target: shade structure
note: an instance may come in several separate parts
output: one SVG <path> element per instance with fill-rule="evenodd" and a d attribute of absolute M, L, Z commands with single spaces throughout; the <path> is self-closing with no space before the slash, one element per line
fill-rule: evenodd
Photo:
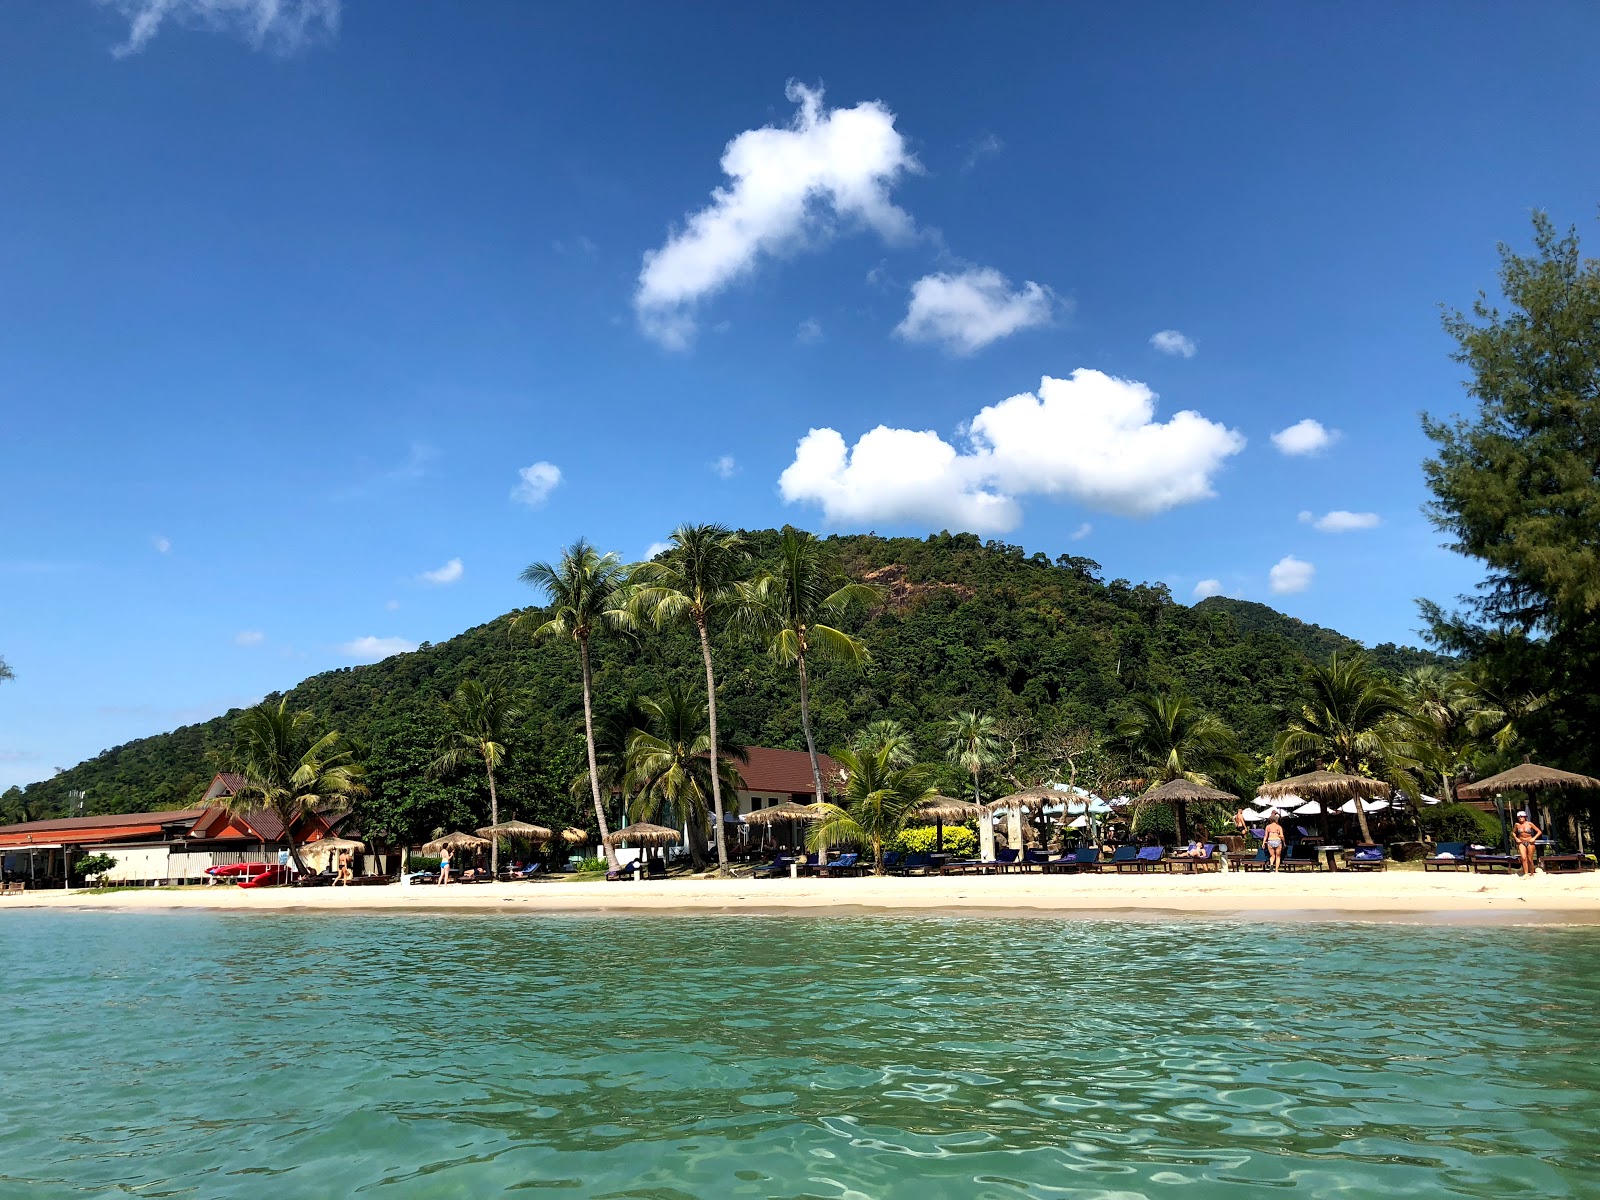
<path fill-rule="evenodd" d="M 320 863 L 324 858 L 330 859 L 344 852 L 357 852 L 365 849 L 365 843 L 358 840 L 339 837 L 331 837 L 304 844 L 298 848 L 303 861 Z"/>
<path fill-rule="evenodd" d="M 1233 794 L 1181 778 L 1172 780 L 1146 792 L 1138 798 L 1141 802 L 1186 803 L 1207 801 L 1237 803 L 1238 798 Z"/>
<path fill-rule="evenodd" d="M 637 847 L 649 847 L 680 843 L 683 837 L 678 830 L 646 822 L 641 822 L 609 833 L 603 840 L 609 846 L 625 845 Z"/>
<path fill-rule="evenodd" d="M 1384 810 L 1390 807 L 1389 801 L 1380 799 L 1376 800 L 1351 799 L 1337 808 L 1338 813 L 1354 814 L 1358 811 L 1358 807 L 1365 812 L 1376 812 Z"/>
<path fill-rule="evenodd" d="M 586 830 L 575 827 L 569 827 L 562 830 L 560 836 L 563 841 L 570 845 L 580 845 L 587 844 L 591 839 L 590 833 Z"/>
<path fill-rule="evenodd" d="M 913 814 L 915 818 L 943 822 L 961 822 L 978 819 L 988 814 L 989 810 L 986 806 L 976 803 L 942 795 L 935 795 L 930 797 L 914 809 Z"/>
<path fill-rule="evenodd" d="M 986 806 L 989 811 L 994 812 L 1006 809 L 1039 809 L 1048 804 L 1062 802 L 1069 795 L 1051 785 L 1037 785 L 989 802 Z"/>
<path fill-rule="evenodd" d="M 1272 811 L 1288 812 L 1298 816 L 1320 815 L 1326 811 L 1332 811 L 1332 809 L 1325 809 L 1319 801 L 1302 801 L 1296 796 L 1297 804 L 1292 808 L 1279 808 Z"/>
<path fill-rule="evenodd" d="M 1388 797 L 1392 789 L 1390 784 L 1371 778 L 1319 770 L 1285 779 L 1262 784 L 1257 790 L 1257 796 L 1272 799 L 1294 796 L 1316 801 L 1343 800 L 1357 797 L 1372 798 Z"/>
<path fill-rule="evenodd" d="M 1270 810 L 1259 810 L 1248 807 L 1242 809 L 1240 814 L 1246 822 L 1254 822 L 1264 820 L 1270 815 Z"/>
<path fill-rule="evenodd" d="M 553 835 L 551 830 L 545 827 L 521 821 L 514 820 L 480 828 L 476 831 L 479 836 L 492 839 L 503 837 L 519 837 L 538 842 L 548 842 Z"/>
<path fill-rule="evenodd" d="M 1600 789 L 1600 779 L 1527 762 L 1483 780 L 1457 786 L 1455 790 L 1457 796 L 1464 799 L 1488 799 L 1498 793 L 1515 791 L 1524 792 Z"/>
<path fill-rule="evenodd" d="M 753 811 L 745 816 L 746 823 L 754 825 L 765 825 L 780 821 L 818 821 L 825 815 L 816 805 L 803 805 L 791 801 Z"/>
<path fill-rule="evenodd" d="M 492 844 L 490 840 L 459 831 L 455 831 L 422 845 L 423 852 L 430 854 L 437 854 L 445 850 L 472 849 L 487 847 Z"/>

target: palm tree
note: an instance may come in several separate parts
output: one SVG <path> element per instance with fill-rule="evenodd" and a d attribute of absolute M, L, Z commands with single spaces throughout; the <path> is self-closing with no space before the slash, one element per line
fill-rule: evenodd
<path fill-rule="evenodd" d="M 912 738 L 901 722 L 892 718 L 884 718 L 867 724 L 853 740 L 853 748 L 860 752 L 870 752 L 882 749 L 888 749 L 890 766 L 901 767 L 910 765 L 915 761 L 916 755 Z"/>
<path fill-rule="evenodd" d="M 870 657 L 864 642 L 826 622 L 839 620 L 854 603 L 871 603 L 882 598 L 878 588 L 846 580 L 825 554 L 822 544 L 810 533 L 787 527 L 782 531 L 777 568 L 745 586 L 746 600 L 740 615 L 740 623 L 766 641 L 770 655 L 782 665 L 797 667 L 803 730 L 812 769 L 816 803 L 825 803 L 825 791 L 811 722 L 808 662 L 813 657 L 831 658 L 863 667 Z"/>
<path fill-rule="evenodd" d="M 609 798 L 613 793 L 622 796 L 622 811 L 625 817 L 630 807 L 627 757 L 629 743 L 633 735 L 647 724 L 649 715 L 639 696 L 629 693 L 618 706 L 605 709 L 596 717 L 596 759 L 602 794 Z M 575 774 L 569 785 L 569 792 L 575 801 L 587 798 L 590 791 L 589 772 L 585 769 Z"/>
<path fill-rule="evenodd" d="M 648 616 L 658 629 L 679 623 L 692 623 L 697 633 L 704 665 L 708 701 L 710 778 L 719 874 L 729 873 L 721 783 L 717 698 L 710 629 L 712 623 L 725 617 L 736 619 L 749 602 L 743 587 L 751 573 L 750 555 L 741 536 L 718 524 L 683 525 L 672 533 L 669 548 L 655 559 L 632 569 L 629 611 Z"/>
<path fill-rule="evenodd" d="M 1145 779 L 1152 788 L 1177 779 L 1214 787 L 1216 775 L 1236 773 L 1249 764 L 1240 751 L 1233 731 L 1223 721 L 1203 711 L 1192 698 L 1180 692 L 1171 691 L 1133 696 L 1131 713 L 1117 726 L 1117 737 L 1132 773 Z M 1187 804 L 1178 800 L 1174 805 L 1176 841 L 1187 842 Z"/>
<path fill-rule="evenodd" d="M 928 765 L 894 766 L 892 746 L 883 745 L 874 750 L 839 749 L 832 754 L 844 769 L 842 804 L 824 802 L 824 817 L 810 827 L 809 839 L 814 848 L 840 842 L 871 845 L 876 875 L 884 874 L 883 845 L 915 820 L 916 809 L 934 794 L 935 768 Z"/>
<path fill-rule="evenodd" d="M 1417 790 L 1410 773 L 1419 765 L 1410 750 L 1403 723 L 1406 707 L 1404 695 L 1378 675 L 1364 654 L 1335 652 L 1327 665 L 1310 666 L 1303 677 L 1308 700 L 1276 740 L 1272 764 L 1279 776 L 1313 768 L 1353 774 L 1367 773 L 1411 795 Z M 1363 805 L 1355 805 L 1362 839 L 1370 843 L 1371 835 Z"/>
<path fill-rule="evenodd" d="M 438 755 L 428 770 L 433 778 L 444 778 L 457 774 L 469 763 L 481 763 L 486 773 L 490 800 L 490 825 L 500 824 L 495 772 L 505 763 L 510 753 L 509 743 L 526 717 L 521 701 L 499 677 L 486 683 L 471 679 L 463 681 L 442 707 L 447 729 L 440 739 Z M 491 874 L 497 878 L 499 840 L 496 836 L 491 845 Z"/>
<path fill-rule="evenodd" d="M 1438 776 L 1441 800 L 1454 801 L 1453 781 L 1469 770 L 1480 754 L 1488 747 L 1488 735 L 1497 721 L 1463 675 L 1431 665 L 1417 668 L 1401 679 L 1401 690 L 1410 707 L 1405 722 L 1415 743 L 1410 754 Z"/>
<path fill-rule="evenodd" d="M 690 853 L 697 871 L 704 867 L 708 821 L 716 819 L 713 804 L 708 804 L 723 786 L 735 790 L 743 784 L 733 760 L 747 757 L 743 748 L 733 747 L 720 760 L 711 757 L 706 707 L 677 685 L 670 685 L 660 699 L 645 698 L 640 701 L 646 720 L 629 738 L 626 783 L 635 793 L 630 812 L 635 821 L 657 820 L 669 811 L 688 825 Z"/>
<path fill-rule="evenodd" d="M 969 710 L 952 715 L 944 724 L 944 739 L 948 760 L 972 777 L 974 803 L 981 803 L 980 776 L 983 771 L 1001 760 L 1001 742 L 996 721 L 992 716 Z"/>
<path fill-rule="evenodd" d="M 244 812 L 263 807 L 273 813 L 282 825 L 296 869 L 305 872 L 293 828 L 320 805 L 333 800 L 351 800 L 365 793 L 364 770 L 355 760 L 355 752 L 338 731 L 317 734 L 312 712 L 290 710 L 286 696 L 275 704 L 266 700 L 244 711 L 234 724 L 234 742 L 224 763 L 246 781 L 221 803 L 231 811 Z"/>
<path fill-rule="evenodd" d="M 592 637 L 627 625 L 627 614 L 620 608 L 629 573 L 614 553 L 601 554 L 583 538 L 565 548 L 558 563 L 536 562 L 523 569 L 520 580 L 544 591 L 550 604 L 544 612 L 520 614 L 512 620 L 512 630 L 531 626 L 532 638 L 558 637 L 572 640 L 578 647 L 581 670 L 586 742 L 591 794 L 599 831 L 611 869 L 618 867 L 615 849 L 604 840 L 609 831 L 602 799 L 596 753 L 590 649 Z"/>
<path fill-rule="evenodd" d="M 3 657 L 0 657 L 0 681 L 10 680 L 14 679 L 14 674 Z"/>

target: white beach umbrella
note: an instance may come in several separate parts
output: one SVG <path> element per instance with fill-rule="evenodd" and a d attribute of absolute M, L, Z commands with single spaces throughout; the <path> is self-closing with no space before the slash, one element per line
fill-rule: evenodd
<path fill-rule="evenodd" d="M 1443 802 L 1438 798 L 1424 794 L 1421 798 L 1423 804 L 1430 806 L 1437 805 Z"/>
<path fill-rule="evenodd" d="M 1248 807 L 1241 810 L 1241 815 L 1246 822 L 1254 822 L 1264 820 L 1269 815 L 1267 811 L 1259 811 Z"/>
<path fill-rule="evenodd" d="M 1290 810 L 1296 815 L 1301 815 L 1305 816 L 1322 814 L 1323 809 L 1319 802 L 1315 801 L 1311 801 Z M 1284 800 L 1294 799 L 1298 799 L 1298 797 L 1285 797 Z"/>
<path fill-rule="evenodd" d="M 1068 824 L 1067 828 L 1074 829 L 1082 829 L 1088 826 L 1087 816 L 1079 815 Z"/>
<path fill-rule="evenodd" d="M 1353 815 L 1358 811 L 1358 806 L 1366 812 L 1374 812 L 1381 811 L 1390 807 L 1389 802 L 1384 800 L 1361 800 L 1353 798 L 1340 805 L 1336 811 L 1341 813 Z"/>

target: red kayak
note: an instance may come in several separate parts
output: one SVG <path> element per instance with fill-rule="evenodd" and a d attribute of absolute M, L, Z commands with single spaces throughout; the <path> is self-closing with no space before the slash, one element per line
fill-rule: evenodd
<path fill-rule="evenodd" d="M 241 876 L 254 876 L 266 871 L 270 865 L 264 862 L 250 862 L 207 867 L 204 874 L 217 878 L 231 878 Z"/>
<path fill-rule="evenodd" d="M 258 873 L 240 878 L 238 886 L 244 888 L 266 887 L 284 885 L 291 881 L 292 873 L 286 866 L 270 865 Z"/>

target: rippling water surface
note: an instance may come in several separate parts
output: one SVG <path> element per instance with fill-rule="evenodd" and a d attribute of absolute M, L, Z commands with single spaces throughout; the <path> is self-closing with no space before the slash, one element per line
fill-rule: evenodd
<path fill-rule="evenodd" d="M 0 1068 L 0 1196 L 479 1197 L 524 1191 L 574 1197 L 1054 1197 L 1227 1196 L 1600 1196 L 1600 933 L 1587 929 L 908 918 L 177 915 L 19 912 L 0 916 L 6 1062 Z"/>

